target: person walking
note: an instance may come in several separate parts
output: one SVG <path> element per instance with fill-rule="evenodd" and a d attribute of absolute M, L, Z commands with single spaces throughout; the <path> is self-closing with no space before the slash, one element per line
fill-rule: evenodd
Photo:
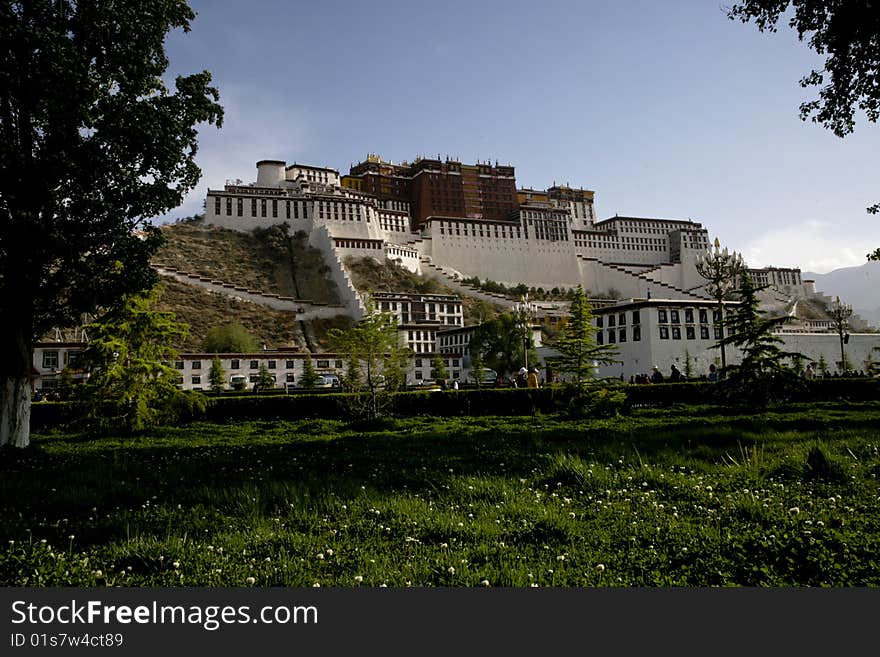
<path fill-rule="evenodd" d="M 718 375 L 715 364 L 710 364 L 709 369 L 708 380 L 711 382 L 718 382 Z"/>
<path fill-rule="evenodd" d="M 675 364 L 672 364 L 671 368 L 670 379 L 671 382 L 680 382 L 682 379 L 681 373 Z"/>
<path fill-rule="evenodd" d="M 656 384 L 664 382 L 664 378 L 662 374 L 659 369 L 656 365 L 652 368 L 653 372 L 650 378 L 651 383 Z"/>
<path fill-rule="evenodd" d="M 538 379 L 537 372 L 535 368 L 531 368 L 528 373 L 526 379 L 526 384 L 528 388 L 538 388 Z"/>
<path fill-rule="evenodd" d="M 804 371 L 804 378 L 807 380 L 813 380 L 815 376 L 815 372 L 813 368 L 813 363 L 808 363 Z"/>

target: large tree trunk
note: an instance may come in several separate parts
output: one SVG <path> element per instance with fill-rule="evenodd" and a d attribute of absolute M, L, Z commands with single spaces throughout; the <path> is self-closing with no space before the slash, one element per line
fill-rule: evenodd
<path fill-rule="evenodd" d="M 5 317 L 0 327 L 0 447 L 7 445 L 22 448 L 29 446 L 30 428 L 31 396 L 32 342 L 30 321 L 7 321 Z"/>
<path fill-rule="evenodd" d="M 24 448 L 29 445 L 31 402 L 31 389 L 29 377 L 20 378 L 4 377 L 0 383 L 0 437 L 0 447 L 7 445 Z"/>

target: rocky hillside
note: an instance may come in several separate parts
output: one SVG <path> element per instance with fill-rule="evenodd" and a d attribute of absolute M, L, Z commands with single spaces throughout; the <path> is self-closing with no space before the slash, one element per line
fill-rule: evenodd
<path fill-rule="evenodd" d="M 339 299 L 335 284 L 326 276 L 327 268 L 319 251 L 309 246 L 303 233 L 288 239 L 281 227 L 244 233 L 205 225 L 199 220 L 189 220 L 160 227 L 167 241 L 152 260 L 154 265 L 237 285 L 269 295 L 273 294 L 325 304 L 337 304 Z M 293 313 L 238 299 L 230 295 L 216 293 L 163 276 L 161 280 L 165 288 L 162 300 L 162 308 L 176 313 L 178 319 L 190 325 L 190 336 L 181 348 L 185 350 L 200 350 L 208 330 L 234 321 L 242 324 L 256 339 L 259 344 L 272 348 L 284 346 L 316 351 L 329 350 L 327 333 L 330 328 L 351 326 L 352 320 L 347 316 L 301 321 Z"/>

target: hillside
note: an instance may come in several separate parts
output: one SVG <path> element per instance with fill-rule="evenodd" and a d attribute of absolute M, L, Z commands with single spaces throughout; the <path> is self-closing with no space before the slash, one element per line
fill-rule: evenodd
<path fill-rule="evenodd" d="M 825 274 L 821 274 L 810 272 L 802 272 L 802 278 L 814 280 L 818 291 L 833 297 L 840 296 L 843 301 L 852 305 L 857 313 L 875 326 L 880 327 L 880 262 L 867 262 L 861 266 L 841 268 Z"/>
<path fill-rule="evenodd" d="M 153 259 L 152 264 L 239 285 L 268 294 L 274 294 L 330 304 L 339 303 L 336 285 L 324 275 L 326 266 L 319 251 L 309 246 L 303 234 L 288 239 L 280 228 L 243 233 L 205 225 L 200 221 L 186 221 L 160 227 L 167 241 Z M 327 330 L 334 327 L 343 328 L 351 325 L 351 319 L 343 315 L 334 318 L 301 321 L 292 313 L 214 293 L 167 277 L 161 277 L 165 290 L 161 301 L 162 309 L 175 312 L 178 319 L 190 325 L 190 335 L 180 349 L 199 351 L 208 330 L 234 321 L 240 323 L 256 338 L 257 342 L 270 348 L 289 346 L 316 351 L 328 350 Z"/>
<path fill-rule="evenodd" d="M 281 311 L 208 291 L 170 279 L 163 279 L 164 292 L 160 301 L 160 309 L 174 312 L 178 320 L 190 325 L 190 333 L 186 343 L 177 346 L 184 351 L 198 351 L 202 349 L 203 340 L 209 329 L 235 321 L 241 323 L 256 340 L 259 345 L 265 345 L 271 348 L 282 346 L 294 346 L 305 350 L 306 343 L 300 324 L 293 313 Z"/>
<path fill-rule="evenodd" d="M 344 262 L 355 287 L 360 292 L 387 292 L 421 294 L 441 294 L 456 295 L 462 298 L 465 325 L 471 325 L 490 320 L 498 315 L 500 308 L 481 300 L 462 295 L 436 280 L 416 274 L 393 262 L 387 261 L 382 265 L 371 258 L 349 258 Z"/>
<path fill-rule="evenodd" d="M 304 235 L 298 234 L 288 240 L 280 226 L 246 233 L 205 225 L 200 221 L 189 221 L 161 226 L 166 242 L 152 259 L 154 264 L 239 285 L 265 293 L 304 299 L 320 303 L 337 304 L 339 299 L 334 283 L 324 275 L 325 264 L 320 252 L 307 244 Z"/>

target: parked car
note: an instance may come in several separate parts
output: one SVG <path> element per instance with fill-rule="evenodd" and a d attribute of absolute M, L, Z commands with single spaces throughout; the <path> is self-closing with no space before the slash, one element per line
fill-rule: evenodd
<path fill-rule="evenodd" d="M 482 368 L 482 377 L 479 379 L 480 385 L 494 385 L 498 375 L 494 369 L 488 368 Z M 477 376 L 477 372 L 472 371 L 469 376 L 469 383 L 475 384 L 478 381 Z"/>

